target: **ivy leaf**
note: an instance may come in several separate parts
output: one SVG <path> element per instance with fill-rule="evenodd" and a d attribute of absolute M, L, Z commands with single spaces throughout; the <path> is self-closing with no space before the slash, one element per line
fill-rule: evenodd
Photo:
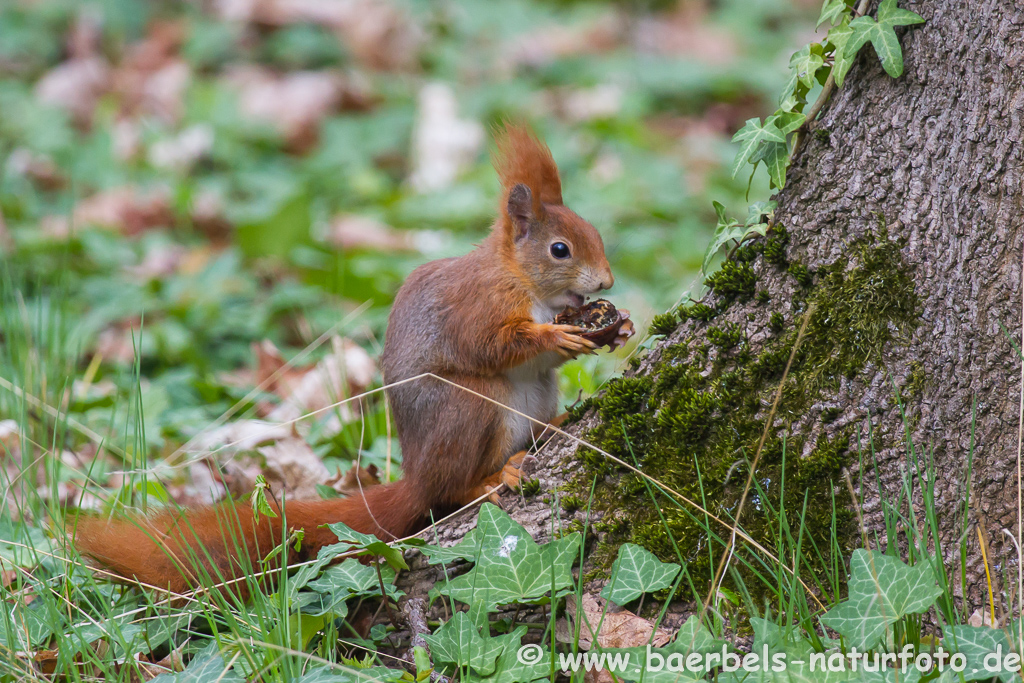
<path fill-rule="evenodd" d="M 753 158 L 751 163 L 763 162 L 767 169 L 772 186 L 778 188 L 784 187 L 789 163 L 789 146 L 785 143 L 777 143 L 773 142 L 763 146 Z"/>
<path fill-rule="evenodd" d="M 836 85 L 841 87 L 847 73 L 851 67 L 856 56 L 856 52 L 848 52 L 847 47 L 852 34 L 849 17 L 844 17 L 841 23 L 828 30 L 827 39 L 834 47 L 833 75 Z"/>
<path fill-rule="evenodd" d="M 748 215 L 745 225 L 749 227 L 763 225 L 767 228 L 767 223 L 771 220 L 777 207 L 777 202 L 773 200 L 767 201 L 760 201 L 752 203 L 748 207 Z M 759 233 L 763 236 L 765 232 Z M 767 216 L 767 221 L 763 219 Z"/>
<path fill-rule="evenodd" d="M 621 546 L 611 570 L 611 582 L 601 591 L 601 596 L 621 606 L 639 597 L 640 595 L 669 587 L 680 570 L 680 566 L 674 563 L 662 563 L 654 554 L 635 544 L 626 543 Z"/>
<path fill-rule="evenodd" d="M 821 43 L 811 43 L 792 55 L 789 63 L 792 72 L 800 83 L 809 88 L 813 87 L 817 70 L 824 65 L 823 49 Z"/>
<path fill-rule="evenodd" d="M 921 16 L 911 11 L 898 8 L 895 0 L 883 0 L 877 12 L 877 21 L 869 16 L 858 17 L 850 23 L 851 35 L 848 43 L 844 49 L 852 58 L 866 42 L 871 42 L 886 72 L 894 78 L 903 74 L 903 57 L 898 38 L 894 30 L 896 26 L 914 25 L 925 21 Z"/>
<path fill-rule="evenodd" d="M 888 668 L 880 667 L 880 671 L 874 672 L 861 669 L 859 679 L 854 679 L 862 683 L 919 683 L 923 676 L 923 674 L 916 666 L 910 665 L 905 673 L 896 668 Z M 947 681 L 946 675 L 952 674 L 953 681 L 960 682 L 959 677 L 949 669 L 947 664 L 946 671 L 940 679 L 932 679 L 944 683 Z"/>
<path fill-rule="evenodd" d="M 715 233 L 705 252 L 702 264 L 702 272 L 707 274 L 712 260 L 721 248 L 734 240 L 739 240 L 746 230 L 735 220 L 727 218 L 724 205 L 716 201 L 712 201 L 718 218 Z"/>
<path fill-rule="evenodd" d="M 754 633 L 753 643 L 750 651 L 760 653 L 766 645 L 770 653 L 787 652 L 787 659 L 807 659 L 814 648 L 796 627 L 781 627 L 773 622 L 763 618 L 751 617 L 749 621 Z"/>
<path fill-rule="evenodd" d="M 762 656 L 766 647 L 770 666 L 775 664 L 773 656 L 779 653 L 785 653 L 786 668 L 782 671 L 736 672 L 723 672 L 718 679 L 724 683 L 814 683 L 838 683 L 844 681 L 859 681 L 856 674 L 849 670 L 832 671 L 810 670 L 809 656 L 815 649 L 800 629 L 792 627 L 781 627 L 768 620 L 754 617 L 749 620 L 754 632 L 754 638 L 750 651 Z"/>
<path fill-rule="evenodd" d="M 451 619 L 446 622 L 432 635 L 424 636 L 430 648 L 434 661 L 450 664 L 457 670 L 467 666 L 482 676 L 486 676 L 494 672 L 496 661 L 503 651 L 506 643 L 504 638 L 484 638 L 465 612 L 456 612 Z"/>
<path fill-rule="evenodd" d="M 526 530 L 497 506 L 486 502 L 481 508 L 478 516 L 477 527 L 481 532 L 479 552 L 476 565 L 471 571 L 452 580 L 438 589 L 438 593 L 488 611 L 494 611 L 499 604 L 518 603 L 534 603 L 543 599 L 553 589 L 556 593 L 572 585 L 571 567 L 577 558 L 581 536 L 576 532 L 542 546 L 538 545 Z"/>
<path fill-rule="evenodd" d="M 772 122 L 781 132 L 784 136 L 796 131 L 806 120 L 806 116 L 800 112 L 784 111 L 779 110 L 765 122 Z"/>
<path fill-rule="evenodd" d="M 821 619 L 822 623 L 832 628 L 846 638 L 848 645 L 864 650 L 874 645 L 890 625 L 909 614 L 924 612 L 930 607 L 941 592 L 929 562 L 921 562 L 911 567 L 897 559 L 879 552 L 859 549 L 853 552 L 851 563 L 851 574 L 848 586 L 850 598 L 827 612 Z"/>
<path fill-rule="evenodd" d="M 966 658 L 968 664 L 962 673 L 964 681 L 997 679 L 1006 683 L 1018 679 L 1017 673 L 1003 670 L 1001 657 L 999 671 L 989 671 L 985 665 L 985 657 L 1001 649 L 1003 656 L 1013 651 L 1006 634 L 1003 630 L 985 627 L 962 626 L 945 626 L 943 630 L 943 643 L 946 649 L 962 653 Z M 989 665 L 997 657 L 989 657 Z"/>
<path fill-rule="evenodd" d="M 343 667 L 335 663 L 334 665 L 311 669 L 298 678 L 292 679 L 294 683 L 382 683 L 386 681 L 396 681 L 401 680 L 402 671 L 391 669 L 381 666 L 376 666 L 367 668 L 353 667 Z"/>
<path fill-rule="evenodd" d="M 465 534 L 461 540 L 453 546 L 447 548 L 431 545 L 416 546 L 418 550 L 428 558 L 428 564 L 433 565 L 441 563 L 446 563 L 461 559 L 470 562 L 475 562 L 480 545 L 479 528 L 474 528 Z"/>
<path fill-rule="evenodd" d="M 290 603 L 292 609 L 312 617 L 319 617 L 329 615 L 333 618 L 344 618 L 348 613 L 347 600 L 349 596 L 345 594 L 333 594 L 310 591 L 302 591 L 295 596 Z"/>
<path fill-rule="evenodd" d="M 753 118 L 746 121 L 744 126 L 733 136 L 732 141 L 740 143 L 741 147 L 732 165 L 731 172 L 732 176 L 736 177 L 740 170 L 755 154 L 762 143 L 776 142 L 781 144 L 786 142 L 785 136 L 774 124 L 775 116 L 768 118 L 762 126 L 760 118 Z"/>
<path fill-rule="evenodd" d="M 380 595 L 380 581 L 377 574 L 377 570 L 373 566 L 365 565 L 353 558 L 349 558 L 339 565 L 327 569 L 320 578 L 309 583 L 308 587 L 319 592 L 334 593 L 341 591 L 347 592 L 350 597 Z M 381 576 L 388 596 L 397 600 L 403 593 L 393 583 L 397 573 L 390 566 L 381 566 Z"/>
<path fill-rule="evenodd" d="M 805 661 L 791 661 L 787 656 L 785 670 L 779 671 L 764 671 L 746 672 L 742 669 L 730 672 L 722 672 L 717 680 L 721 683 L 832 683 L 859 682 L 863 680 L 858 673 L 847 670 L 834 671 L 829 669 L 811 671 L 809 663 Z M 901 679 L 899 683 L 904 683 L 904 678 L 901 673 Z"/>
<path fill-rule="evenodd" d="M 375 567 L 363 564 L 353 558 L 348 558 L 342 564 L 328 568 L 319 579 L 308 583 L 308 587 L 316 593 L 302 593 L 297 596 L 299 606 L 306 613 L 315 616 L 331 613 L 342 616 L 347 612 L 346 601 L 355 597 L 366 597 L 380 595 L 380 581 Z M 396 601 L 403 593 L 393 584 L 396 573 L 389 565 L 381 566 L 381 575 L 387 595 Z"/>
<path fill-rule="evenodd" d="M 385 560 L 389 566 L 396 570 L 408 568 L 403 556 L 401 548 L 392 546 L 372 535 L 355 531 L 342 522 L 327 525 L 329 529 L 339 538 L 340 543 L 331 545 L 321 550 L 321 554 L 329 548 L 340 553 L 355 551 L 353 555 L 372 555 L 379 556 Z"/>
<path fill-rule="evenodd" d="M 168 673 L 162 674 L 152 679 L 156 683 L 214 683 L 218 681 L 222 683 L 242 683 L 245 679 L 233 669 L 228 669 L 215 641 L 212 642 L 195 655 L 183 672 L 177 673 Z"/>
<path fill-rule="evenodd" d="M 816 28 L 827 22 L 833 24 L 848 11 L 850 6 L 847 0 L 824 0 Z"/>
<path fill-rule="evenodd" d="M 537 662 L 530 664 L 525 664 L 519 661 L 517 657 L 522 637 L 527 631 L 527 627 L 519 626 L 511 633 L 493 639 L 504 641 L 504 648 L 495 665 L 495 673 L 487 677 L 478 676 L 471 669 L 463 680 L 467 683 L 529 683 L 536 681 L 549 679 L 552 664 L 550 651 L 546 648 L 541 649 L 542 655 Z"/>

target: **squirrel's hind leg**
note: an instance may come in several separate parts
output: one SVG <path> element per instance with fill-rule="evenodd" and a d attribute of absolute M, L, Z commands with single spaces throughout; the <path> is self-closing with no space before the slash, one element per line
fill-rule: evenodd
<path fill-rule="evenodd" d="M 523 450 L 512 456 L 506 463 L 502 469 L 489 476 L 482 482 L 468 491 L 462 504 L 467 505 L 486 495 L 488 501 L 501 507 L 498 489 L 503 484 L 513 491 L 519 490 L 525 472 L 536 462 L 536 458 Z"/>

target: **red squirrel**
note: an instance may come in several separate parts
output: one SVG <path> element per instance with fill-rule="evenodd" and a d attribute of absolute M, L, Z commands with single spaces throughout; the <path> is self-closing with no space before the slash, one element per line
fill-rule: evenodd
<path fill-rule="evenodd" d="M 523 126 L 507 125 L 498 134 L 495 164 L 503 190 L 499 214 L 489 235 L 475 250 L 461 257 L 433 261 L 416 268 L 399 290 L 389 317 L 381 363 L 385 385 L 430 372 L 547 424 L 558 419 L 557 367 L 567 359 L 595 351 L 593 343 L 578 335 L 580 328 L 552 323 L 555 315 L 568 305 L 580 306 L 586 296 L 611 287 L 614 280 L 598 230 L 563 204 L 558 170 L 548 148 Z M 389 541 L 419 531 L 429 523 L 431 512 L 441 515 L 494 491 L 502 483 L 517 489 L 524 454 L 540 431 L 530 420 L 450 384 L 428 377 L 388 388 L 387 393 L 402 449 L 404 476 L 398 482 L 365 488 L 361 496 L 317 501 L 286 501 L 284 513 L 256 518 L 249 504 L 231 503 L 134 519 L 79 518 L 73 541 L 81 553 L 118 575 L 177 592 L 196 585 L 205 572 L 217 581 L 243 577 L 286 537 L 282 525 L 305 532 L 300 551 L 290 551 L 289 563 L 315 557 L 320 548 L 338 541 L 325 524 L 343 522 L 354 529 Z M 626 321 L 617 343 L 632 335 L 632 322 Z"/>

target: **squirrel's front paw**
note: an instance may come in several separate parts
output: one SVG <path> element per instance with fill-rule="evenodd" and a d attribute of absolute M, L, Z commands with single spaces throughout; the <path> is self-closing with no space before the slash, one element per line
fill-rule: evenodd
<path fill-rule="evenodd" d="M 593 353 L 597 347 L 595 343 L 578 335 L 578 333 L 584 331 L 581 327 L 571 325 L 547 324 L 552 334 L 555 350 L 565 357 L 574 358 L 583 354 Z"/>

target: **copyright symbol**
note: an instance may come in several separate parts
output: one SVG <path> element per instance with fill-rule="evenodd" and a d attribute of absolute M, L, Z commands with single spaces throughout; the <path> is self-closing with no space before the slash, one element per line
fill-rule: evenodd
<path fill-rule="evenodd" d="M 517 659 L 520 664 L 527 665 L 531 665 L 540 662 L 543 656 L 543 652 L 542 647 L 538 644 L 528 644 L 521 647 L 517 654 Z"/>

